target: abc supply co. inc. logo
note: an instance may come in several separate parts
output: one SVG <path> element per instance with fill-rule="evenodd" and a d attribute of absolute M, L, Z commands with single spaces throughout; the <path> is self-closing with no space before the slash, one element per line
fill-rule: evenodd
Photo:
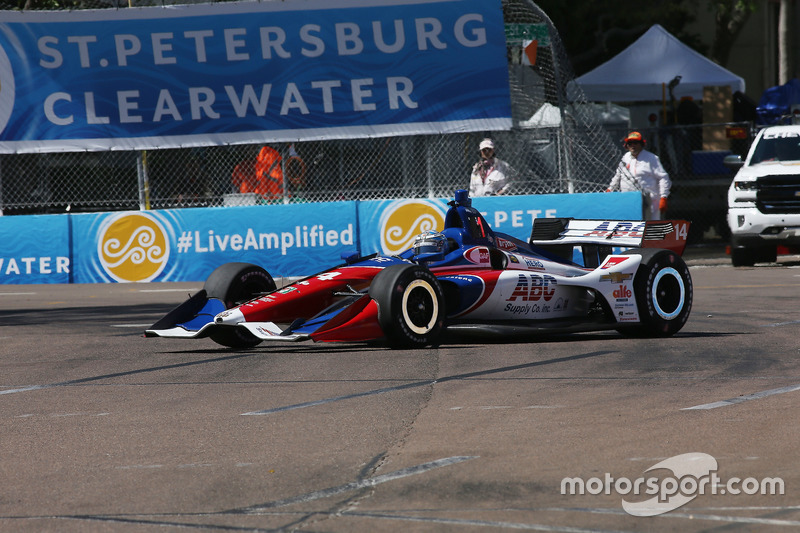
<path fill-rule="evenodd" d="M 395 254 L 410 248 L 415 237 L 420 233 L 431 230 L 441 230 L 444 226 L 444 214 L 441 208 L 431 201 L 419 200 L 406 200 L 392 203 L 381 215 L 380 230 L 381 248 L 385 254 Z"/>
<path fill-rule="evenodd" d="M 168 235 L 163 225 L 153 216 L 143 213 L 127 213 L 109 217 L 104 223 L 98 235 L 98 258 L 105 272 L 118 282 L 144 282 L 151 281 L 163 271 L 168 261 L 170 252 Z"/>
<path fill-rule="evenodd" d="M 766 477 L 760 480 L 752 477 L 742 478 L 734 477 L 724 480 L 717 474 L 718 466 L 717 461 L 712 455 L 696 452 L 674 456 L 661 461 L 649 468 L 645 472 L 664 470 L 671 472 L 671 475 L 662 476 L 640 477 L 632 480 L 625 477 L 615 478 L 607 472 L 603 477 L 593 477 L 586 480 L 579 477 L 564 478 L 561 482 L 561 495 L 584 495 L 617 494 L 625 496 L 622 500 L 622 507 L 629 514 L 640 517 L 657 516 L 674 510 L 692 501 L 699 495 L 757 495 L 783 495 L 785 490 L 783 478 Z M 653 497 L 640 501 L 632 501 L 643 495 Z"/>

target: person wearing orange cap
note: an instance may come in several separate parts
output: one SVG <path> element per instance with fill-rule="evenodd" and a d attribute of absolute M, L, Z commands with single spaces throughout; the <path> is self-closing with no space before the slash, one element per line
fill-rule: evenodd
<path fill-rule="evenodd" d="M 628 191 L 640 190 L 643 197 L 643 220 L 661 220 L 667 209 L 667 198 L 670 192 L 671 182 L 668 174 L 663 167 L 658 156 L 645 149 L 646 142 L 640 132 L 634 131 L 627 135 L 624 141 L 624 145 L 627 149 L 607 190 L 608 193 L 615 190 Z"/>
<path fill-rule="evenodd" d="M 487 196 L 503 194 L 509 192 L 511 174 L 513 170 L 507 162 L 496 157 L 494 142 L 487 137 L 480 142 L 479 149 L 481 160 L 474 165 L 471 174 L 469 192 L 470 197 Z"/>

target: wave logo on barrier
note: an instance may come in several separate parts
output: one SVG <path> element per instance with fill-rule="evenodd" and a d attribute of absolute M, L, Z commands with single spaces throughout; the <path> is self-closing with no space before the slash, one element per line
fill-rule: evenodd
<path fill-rule="evenodd" d="M 13 110 L 15 99 L 15 82 L 14 75 L 9 58 L 2 46 L 0 46 L 0 133 L 4 130 L 11 116 Z"/>
<path fill-rule="evenodd" d="M 441 230 L 444 226 L 444 212 L 433 202 L 422 200 L 404 200 L 391 204 L 383 213 L 381 217 L 380 231 L 381 247 L 384 253 L 395 254 L 410 248 L 415 237 L 422 232 L 432 230 Z"/>
<path fill-rule="evenodd" d="M 109 217 L 104 223 L 98 237 L 98 257 L 105 272 L 118 282 L 144 282 L 151 281 L 163 271 L 169 259 L 170 251 L 167 233 L 161 223 L 153 216 L 143 213 L 127 213 Z"/>

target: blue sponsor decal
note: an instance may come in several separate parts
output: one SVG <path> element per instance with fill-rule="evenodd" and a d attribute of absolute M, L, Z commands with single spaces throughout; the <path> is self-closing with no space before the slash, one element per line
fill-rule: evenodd
<path fill-rule="evenodd" d="M 448 282 L 456 284 L 459 288 L 458 293 L 460 297 L 457 308 L 448 310 L 450 315 L 456 315 L 473 306 L 484 293 L 484 281 L 479 277 L 471 275 L 448 275 L 440 277 L 441 282 Z"/>

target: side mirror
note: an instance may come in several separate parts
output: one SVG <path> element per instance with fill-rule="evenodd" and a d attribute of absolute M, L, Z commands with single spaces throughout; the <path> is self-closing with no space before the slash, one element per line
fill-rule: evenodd
<path fill-rule="evenodd" d="M 353 264 L 361 259 L 360 253 L 356 251 L 349 250 L 341 253 L 340 256 L 342 260 L 343 260 L 348 264 Z"/>
<path fill-rule="evenodd" d="M 743 166 L 744 162 L 739 154 L 735 154 L 725 156 L 723 160 L 723 164 L 727 167 L 734 170 L 738 170 Z"/>

